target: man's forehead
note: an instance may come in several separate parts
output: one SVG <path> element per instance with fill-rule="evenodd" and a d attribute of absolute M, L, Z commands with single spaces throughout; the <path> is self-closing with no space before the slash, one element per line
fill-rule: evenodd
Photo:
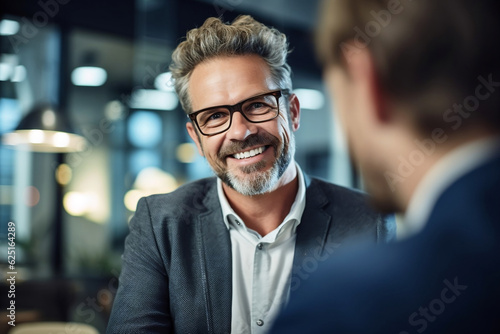
<path fill-rule="evenodd" d="M 192 105 L 192 110 L 197 110 L 213 106 L 237 103 L 246 98 L 278 88 L 273 81 L 269 67 L 265 61 L 260 57 L 256 55 L 245 55 L 243 56 L 228 56 L 213 58 L 197 65 L 193 71 L 190 78 L 188 90 Z"/>

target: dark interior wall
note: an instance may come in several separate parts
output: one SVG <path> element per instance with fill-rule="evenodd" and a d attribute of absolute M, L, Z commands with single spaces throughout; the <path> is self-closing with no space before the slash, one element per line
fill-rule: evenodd
<path fill-rule="evenodd" d="M 286 16 L 278 15 L 274 19 L 268 15 L 260 15 L 258 7 L 248 11 L 245 6 L 231 6 L 228 1 L 171 0 L 161 2 L 162 6 L 170 6 L 175 15 L 166 18 L 162 11 L 151 10 L 147 16 L 148 33 L 152 38 L 169 36 L 173 45 L 177 44 L 189 29 L 201 25 L 206 18 L 212 16 L 221 16 L 224 20 L 229 21 L 242 14 L 251 14 L 267 25 L 275 26 L 289 37 L 291 47 L 293 51 L 289 57 L 290 64 L 295 71 L 309 72 L 319 76 L 320 72 L 313 53 L 311 33 L 315 18 L 310 18 L 311 25 L 307 26 L 290 20 Z M 46 20 L 66 28 L 81 28 L 106 34 L 111 34 L 126 38 L 133 39 L 137 37 L 138 16 L 141 10 L 148 10 L 137 6 L 135 0 L 107 0 L 103 1 L 93 0 L 25 0 L 21 1 L 1 1 L 1 12 L 21 17 L 35 25 L 42 25 Z M 280 1 L 268 1 L 268 6 L 278 13 L 283 10 Z M 173 18 L 175 22 L 168 27 L 174 27 L 174 31 L 165 31 L 164 20 Z M 146 1 L 152 6 L 159 1 Z M 308 6 L 315 9 L 315 0 Z M 268 8 L 262 13 L 269 13 Z"/>

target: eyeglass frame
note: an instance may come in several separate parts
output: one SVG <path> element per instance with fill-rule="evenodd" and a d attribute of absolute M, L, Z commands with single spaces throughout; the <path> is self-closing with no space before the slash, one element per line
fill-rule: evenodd
<path fill-rule="evenodd" d="M 213 136 L 228 131 L 232 125 L 233 113 L 239 111 L 246 120 L 251 123 L 264 123 L 275 119 L 279 116 L 280 110 L 279 99 L 280 97 L 289 95 L 289 89 L 280 89 L 278 90 L 272 91 L 256 95 L 245 99 L 233 105 L 221 105 L 209 107 L 193 112 L 187 115 L 187 116 L 196 126 L 202 135 L 207 136 Z M 248 118 L 245 114 L 242 109 L 243 104 L 250 100 L 267 95 L 272 95 L 276 98 L 277 106 L 277 113 L 274 117 L 267 120 L 261 121 L 253 121 Z M 224 130 L 214 133 L 206 134 L 202 131 L 200 126 L 197 121 L 196 116 L 201 113 L 208 110 L 214 109 L 216 108 L 224 108 L 228 110 L 230 114 L 230 118 L 228 127 Z"/>

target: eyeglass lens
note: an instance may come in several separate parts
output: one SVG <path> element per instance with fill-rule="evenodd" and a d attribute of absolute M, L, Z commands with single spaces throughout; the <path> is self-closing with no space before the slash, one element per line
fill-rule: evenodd
<path fill-rule="evenodd" d="M 252 122 L 264 122 L 275 118 L 279 111 L 278 106 L 278 97 L 272 94 L 268 94 L 248 99 L 233 107 L 234 112 L 235 110 L 241 111 L 248 120 Z M 203 133 L 209 134 L 227 130 L 231 124 L 232 113 L 228 107 L 218 107 L 214 108 L 208 109 L 196 115 L 196 120 Z"/>

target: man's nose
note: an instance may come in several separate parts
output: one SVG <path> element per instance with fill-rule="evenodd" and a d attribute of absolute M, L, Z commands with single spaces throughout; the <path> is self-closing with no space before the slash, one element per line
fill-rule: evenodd
<path fill-rule="evenodd" d="M 237 140 L 241 141 L 246 139 L 250 135 L 257 133 L 257 127 L 255 123 L 250 122 L 245 118 L 241 112 L 237 111 L 232 114 L 232 123 L 230 127 L 227 131 L 227 135 L 228 139 Z"/>

